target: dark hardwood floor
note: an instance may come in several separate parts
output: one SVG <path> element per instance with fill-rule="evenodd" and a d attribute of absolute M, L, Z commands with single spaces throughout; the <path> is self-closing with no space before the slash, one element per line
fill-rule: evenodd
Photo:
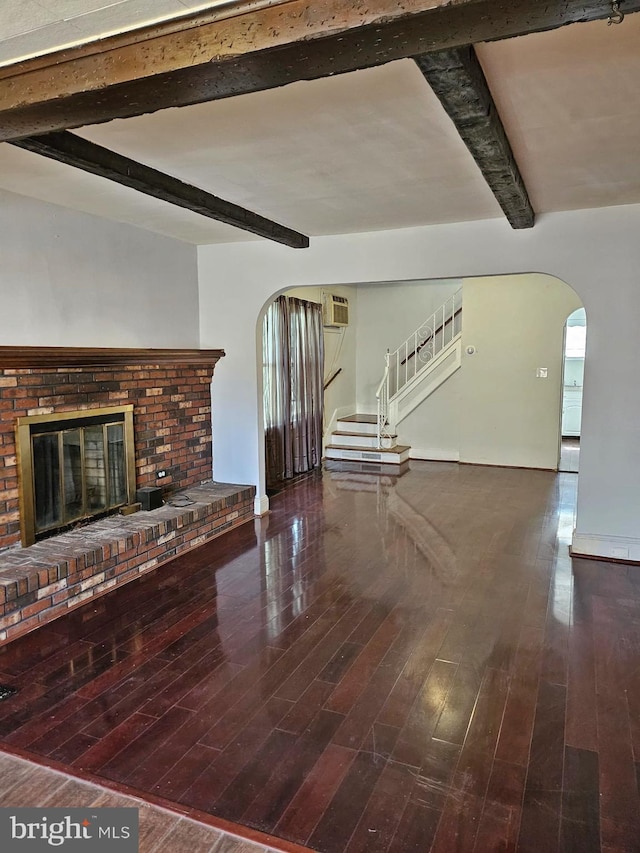
<path fill-rule="evenodd" d="M 0 738 L 8 747 L 196 809 L 326 853 L 545 851 L 638 851 L 640 847 L 640 567 L 571 559 L 568 552 L 575 508 L 576 475 L 413 462 L 401 479 L 339 470 L 306 479 L 272 499 L 272 513 L 0 650 L 0 682 L 18 687 L 17 695 L 0 703 Z"/>

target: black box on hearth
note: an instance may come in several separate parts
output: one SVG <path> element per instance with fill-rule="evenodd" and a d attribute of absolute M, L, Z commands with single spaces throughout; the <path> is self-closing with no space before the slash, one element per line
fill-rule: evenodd
<path fill-rule="evenodd" d="M 136 501 L 141 504 L 141 509 L 147 511 L 161 507 L 163 504 L 162 495 L 162 491 L 160 487 L 144 487 L 136 490 Z"/>

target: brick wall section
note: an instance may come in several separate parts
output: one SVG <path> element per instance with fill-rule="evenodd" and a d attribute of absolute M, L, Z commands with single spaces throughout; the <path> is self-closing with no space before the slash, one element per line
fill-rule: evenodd
<path fill-rule="evenodd" d="M 210 483 L 189 489 L 187 494 L 194 502 L 187 507 L 166 506 L 149 512 L 140 512 L 127 516 L 111 516 L 22 549 L 9 549 L 0 555 L 0 645 L 61 616 L 83 603 L 156 568 L 162 563 L 221 534 L 253 518 L 254 487 Z"/>
<path fill-rule="evenodd" d="M 20 541 L 15 436 L 16 419 L 21 416 L 133 404 L 136 460 L 136 487 L 161 485 L 164 493 L 175 492 L 210 479 L 212 474 L 210 385 L 214 366 L 182 365 L 172 368 L 165 365 L 132 365 L 124 367 L 103 368 L 18 369 L 0 371 L 0 549 Z M 156 473 L 160 469 L 167 471 L 167 477 L 157 482 Z"/>

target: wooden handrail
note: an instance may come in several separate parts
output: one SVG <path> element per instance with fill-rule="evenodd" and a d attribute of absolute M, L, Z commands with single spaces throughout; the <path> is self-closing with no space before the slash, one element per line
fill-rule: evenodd
<path fill-rule="evenodd" d="M 462 307 L 460 307 L 442 324 L 431 334 L 409 355 L 399 363 L 402 365 L 418 354 L 422 348 L 440 332 L 450 323 L 454 321 L 457 316 L 462 313 Z"/>
<path fill-rule="evenodd" d="M 329 386 L 342 371 L 342 368 L 338 368 L 338 369 L 334 371 L 334 372 L 324 384 L 323 386 L 323 390 L 326 390 Z"/>

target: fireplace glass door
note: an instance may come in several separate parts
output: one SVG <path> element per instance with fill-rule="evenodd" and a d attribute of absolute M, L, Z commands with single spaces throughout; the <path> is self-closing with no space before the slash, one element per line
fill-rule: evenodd
<path fill-rule="evenodd" d="M 63 420 L 46 419 L 20 419 L 22 428 L 29 430 L 19 443 L 21 457 L 27 457 L 27 465 L 21 458 L 21 476 L 24 506 L 21 510 L 23 515 L 31 518 L 32 533 L 26 537 L 32 541 L 52 531 L 62 529 L 82 520 L 101 515 L 128 503 L 132 488 L 135 484 L 131 477 L 133 465 L 132 428 L 132 414 L 121 409 L 101 410 L 101 414 L 76 413 L 66 414 Z"/>

